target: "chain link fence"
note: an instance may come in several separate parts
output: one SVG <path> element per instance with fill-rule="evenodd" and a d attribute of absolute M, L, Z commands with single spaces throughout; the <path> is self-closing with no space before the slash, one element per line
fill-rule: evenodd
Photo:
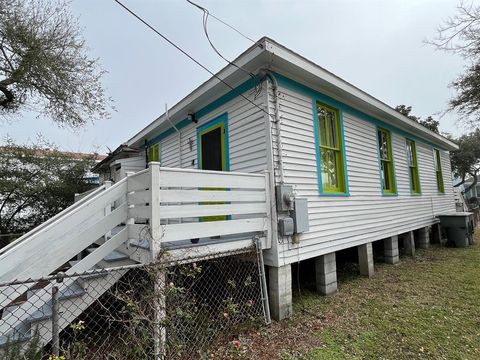
<path fill-rule="evenodd" d="M 255 248 L 251 248 L 234 253 L 211 254 L 207 257 L 192 257 L 181 262 L 170 261 L 168 254 L 152 265 L 128 266 L 109 269 L 101 269 L 71 276 L 59 274 L 48 278 L 0 284 L 0 304 L 5 304 L 0 314 L 0 358 L 9 360 L 18 359 L 60 359 L 52 355 L 62 356 L 66 359 L 201 359 L 226 357 L 238 348 L 237 340 L 242 332 L 265 323 L 267 313 L 264 283 Z"/>

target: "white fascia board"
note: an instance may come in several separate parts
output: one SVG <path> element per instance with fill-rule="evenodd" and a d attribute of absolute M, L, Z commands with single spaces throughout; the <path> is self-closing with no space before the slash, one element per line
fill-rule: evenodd
<path fill-rule="evenodd" d="M 194 112 L 198 109 L 191 105 L 208 92 L 213 92 L 209 96 L 210 102 L 221 96 L 231 90 L 213 75 L 211 78 L 202 84 L 168 110 L 170 119 L 174 124 L 184 119 L 189 112 Z M 236 58 L 233 62 L 240 67 L 249 71 L 255 70 L 263 60 L 261 60 L 261 53 L 265 54 L 265 40 L 261 39 Z M 248 75 L 241 71 L 237 68 L 229 64 L 215 74 L 234 88 L 247 79 Z M 126 143 L 130 146 L 137 145 L 144 139 L 166 122 L 166 114 L 164 113 L 131 138 Z M 198 108 L 209 104 L 207 102 L 202 102 L 202 105 L 198 104 Z"/>
<path fill-rule="evenodd" d="M 340 101 L 345 102 L 344 97 L 348 99 L 350 97 L 356 100 L 374 107 L 382 113 L 382 120 L 386 122 L 429 139 L 431 142 L 436 143 L 450 150 L 459 149 L 457 145 L 444 137 L 430 130 L 401 114 L 391 107 L 337 76 L 307 59 L 270 39 L 266 39 L 266 50 L 272 54 L 273 58 L 273 64 L 275 64 L 275 56 L 291 64 L 301 71 L 307 72 L 338 89 L 342 93 L 341 98 L 334 96 Z"/>

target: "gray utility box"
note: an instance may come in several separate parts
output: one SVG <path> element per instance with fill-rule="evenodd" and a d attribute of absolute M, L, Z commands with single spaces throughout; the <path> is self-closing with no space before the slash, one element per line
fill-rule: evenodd
<path fill-rule="evenodd" d="M 294 211 L 292 212 L 292 216 L 294 221 L 295 233 L 300 233 L 307 232 L 309 229 L 308 206 L 308 202 L 307 198 L 294 198 Z"/>
<path fill-rule="evenodd" d="M 442 228 L 446 229 L 447 235 L 448 240 L 455 243 L 455 247 L 466 247 L 469 245 L 473 244 L 473 234 L 474 230 L 473 219 L 473 213 L 467 212 L 453 212 L 446 214 L 442 215 L 438 215 Z"/>

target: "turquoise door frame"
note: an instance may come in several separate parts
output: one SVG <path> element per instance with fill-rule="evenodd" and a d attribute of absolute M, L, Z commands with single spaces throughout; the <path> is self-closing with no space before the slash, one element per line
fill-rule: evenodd
<path fill-rule="evenodd" d="M 228 121 L 228 114 L 224 113 L 216 118 L 198 127 L 197 128 L 197 168 L 202 170 L 202 147 L 201 136 L 209 132 L 218 128 L 222 129 L 221 138 L 222 165 L 222 171 L 230 171 L 229 154 L 229 144 Z"/>

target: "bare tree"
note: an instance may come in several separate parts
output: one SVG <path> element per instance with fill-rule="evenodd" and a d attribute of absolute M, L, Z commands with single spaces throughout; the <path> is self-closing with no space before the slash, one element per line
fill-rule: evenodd
<path fill-rule="evenodd" d="M 480 120 L 480 4 L 467 3 L 462 1 L 457 7 L 457 13 L 453 16 L 445 20 L 443 24 L 437 28 L 437 37 L 427 42 L 438 49 L 461 55 L 468 63 L 462 74 L 450 84 L 458 92 L 450 101 L 449 106 L 449 110 L 457 110 L 465 124 L 477 127 Z"/>
<path fill-rule="evenodd" d="M 15 114 L 24 109 L 32 109 L 52 118 L 58 125 L 76 127 L 81 126 L 91 120 L 107 117 L 111 106 L 110 100 L 106 96 L 100 80 L 105 71 L 100 69 L 97 59 L 88 58 L 86 45 L 81 35 L 80 28 L 76 19 L 69 13 L 69 4 L 63 0 L 0 0 L 0 118 L 5 118 L 10 114 Z"/>

